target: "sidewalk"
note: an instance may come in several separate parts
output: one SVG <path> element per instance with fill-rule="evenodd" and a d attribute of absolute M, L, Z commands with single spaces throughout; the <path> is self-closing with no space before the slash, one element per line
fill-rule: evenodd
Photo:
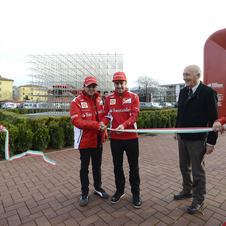
<path fill-rule="evenodd" d="M 129 172 L 126 155 L 124 159 L 124 169 L 126 177 L 126 194 L 118 204 L 111 204 L 110 199 L 103 199 L 98 196 L 93 194 L 93 188 L 92 171 L 90 167 L 90 187 L 89 202 L 87 206 L 83 207 L 79 207 L 79 200 L 81 195 L 79 173 L 80 165 L 79 150 L 68 150 L 57 152 L 47 154 L 47 157 L 53 160 L 58 164 L 54 167 L 49 165 L 44 162 L 41 157 L 37 157 L 29 156 L 12 162 L 4 161 L 0 161 L 0 226 L 16 226 L 20 225 L 33 226 L 37 225 L 44 226 L 50 226 L 54 225 L 61 226 L 82 226 L 86 225 L 99 226 L 106 225 L 115 226 L 119 225 L 130 226 L 138 225 L 145 226 L 168 226 L 166 225 L 182 226 L 186 225 L 193 226 L 199 225 L 212 226 L 220 226 L 226 219 L 226 159 L 225 155 L 226 139 L 226 134 L 220 135 L 216 147 L 215 152 L 206 157 L 207 183 L 207 193 L 204 208 L 204 217 L 201 213 L 193 215 L 187 213 L 187 208 L 191 203 L 191 199 L 177 201 L 173 200 L 173 194 L 181 191 L 182 178 L 179 169 L 177 142 L 173 141 L 173 134 L 159 134 L 155 136 L 147 136 L 143 135 L 139 137 L 140 151 L 140 156 L 141 196 L 143 203 L 141 209 L 136 209 L 133 207 L 128 176 Z M 115 191 L 112 158 L 110 150 L 110 142 L 104 143 L 104 149 L 102 165 L 102 179 L 103 183 L 102 187 L 112 196 Z"/>

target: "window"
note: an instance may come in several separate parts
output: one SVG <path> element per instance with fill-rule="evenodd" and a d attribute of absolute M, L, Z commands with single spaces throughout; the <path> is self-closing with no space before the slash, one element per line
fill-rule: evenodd
<path fill-rule="evenodd" d="M 2 83 L 3 82 L 0 82 L 0 86 Z"/>
<path fill-rule="evenodd" d="M 24 91 L 23 94 L 24 95 L 25 95 Z"/>
<path fill-rule="evenodd" d="M 1 92 L 1 87 L 0 90 Z"/>

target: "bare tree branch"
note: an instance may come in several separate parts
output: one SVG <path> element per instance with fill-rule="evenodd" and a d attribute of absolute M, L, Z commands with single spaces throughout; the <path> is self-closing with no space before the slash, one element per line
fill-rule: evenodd
<path fill-rule="evenodd" d="M 138 78 L 135 83 L 137 84 L 137 88 L 136 88 L 133 90 L 137 89 L 138 93 L 142 95 L 142 94 L 146 96 L 146 102 L 147 100 L 148 94 L 154 93 L 158 88 L 159 87 L 159 83 L 155 80 L 152 78 L 148 76 L 142 76 Z"/>

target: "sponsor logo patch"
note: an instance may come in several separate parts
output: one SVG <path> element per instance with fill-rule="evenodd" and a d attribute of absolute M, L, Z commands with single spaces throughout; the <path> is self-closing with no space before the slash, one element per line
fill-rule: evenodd
<path fill-rule="evenodd" d="M 81 102 L 82 109 L 83 108 L 88 108 L 88 106 L 87 102 Z"/>
<path fill-rule="evenodd" d="M 123 99 L 123 104 L 127 103 L 131 103 L 131 98 L 128 99 L 124 98 Z"/>
<path fill-rule="evenodd" d="M 110 99 L 110 105 L 115 105 L 116 103 L 116 99 Z"/>
<path fill-rule="evenodd" d="M 91 117 L 92 115 L 92 113 L 90 113 L 86 112 L 86 117 Z"/>

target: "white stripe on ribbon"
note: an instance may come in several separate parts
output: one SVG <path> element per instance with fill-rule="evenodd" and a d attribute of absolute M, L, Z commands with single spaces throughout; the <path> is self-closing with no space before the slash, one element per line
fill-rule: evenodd
<path fill-rule="evenodd" d="M 214 130 L 210 127 L 188 127 L 186 128 L 170 128 L 146 129 L 129 129 L 119 130 L 108 128 L 108 130 L 113 131 L 123 132 L 142 133 L 199 133 L 210 132 Z"/>

